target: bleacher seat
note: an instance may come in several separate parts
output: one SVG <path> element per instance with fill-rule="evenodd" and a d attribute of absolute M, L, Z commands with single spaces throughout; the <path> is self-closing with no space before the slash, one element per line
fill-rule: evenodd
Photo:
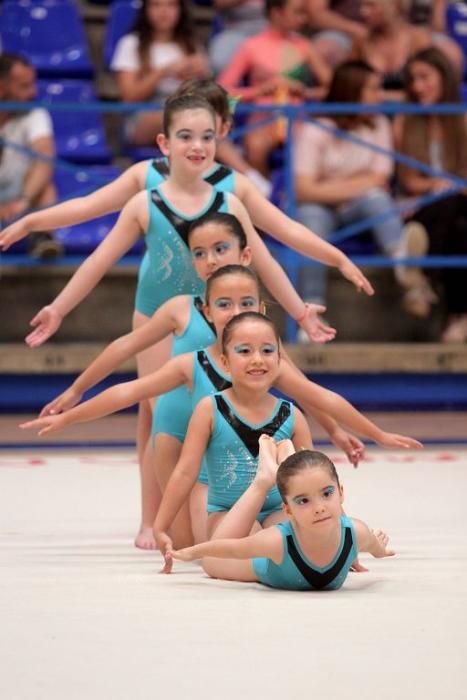
<path fill-rule="evenodd" d="M 93 77 L 94 69 L 89 57 L 87 42 L 82 21 L 77 7 L 74 3 L 61 0 L 14 0 L 7 0 L 2 6 L 0 26 L 3 50 L 24 55 L 29 59 L 42 77 Z"/>
<path fill-rule="evenodd" d="M 465 57 L 467 58 L 467 4 L 463 2 L 449 2 L 446 13 L 446 21 L 448 33 L 461 47 Z M 467 60 L 466 62 L 466 76 L 467 74 Z"/>
<path fill-rule="evenodd" d="M 134 24 L 137 13 L 141 5 L 141 0 L 117 0 L 109 7 L 109 15 L 107 23 L 107 29 L 104 44 L 104 58 L 106 66 L 109 67 L 117 44 L 120 38 L 129 32 Z"/>
<path fill-rule="evenodd" d="M 83 196 L 113 181 L 121 174 L 122 170 L 113 166 L 91 166 L 80 170 L 56 169 L 54 178 L 60 200 Z M 63 243 L 67 255 L 88 255 L 95 249 L 106 236 L 115 224 L 120 213 L 116 212 L 73 226 L 62 227 L 56 231 L 57 238 Z M 144 246 L 143 240 L 140 239 L 130 252 L 134 254 L 143 250 Z"/>
<path fill-rule="evenodd" d="M 38 98 L 52 106 L 48 107 L 52 117 L 58 157 L 79 163 L 87 163 L 106 164 L 110 162 L 112 154 L 107 145 L 102 116 L 98 111 L 76 111 L 54 110 L 52 104 L 62 102 L 81 102 L 86 103 L 93 102 L 97 99 L 93 84 L 87 81 L 73 80 L 65 80 L 50 82 L 38 80 Z"/>

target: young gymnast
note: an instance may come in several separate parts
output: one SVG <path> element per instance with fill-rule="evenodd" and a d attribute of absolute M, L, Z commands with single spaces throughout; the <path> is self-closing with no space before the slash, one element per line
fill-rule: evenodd
<path fill-rule="evenodd" d="M 157 189 L 139 192 L 124 207 L 114 228 L 89 258 L 85 261 L 55 300 L 36 315 L 37 327 L 27 340 L 31 346 L 39 345 L 60 325 L 61 319 L 75 307 L 94 287 L 110 267 L 144 234 L 148 251 L 139 273 L 134 320 L 135 327 L 143 325 L 157 308 L 169 298 L 182 293 L 203 293 L 204 286 L 193 269 L 186 241 L 187 230 L 194 219 L 211 211 L 229 211 L 237 216 L 246 232 L 256 265 L 266 286 L 292 316 L 300 320 L 303 326 L 309 327 L 317 310 L 304 306 L 282 269 L 270 254 L 253 227 L 243 206 L 234 195 L 215 191 L 202 174 L 213 165 L 215 150 L 215 114 L 205 100 L 192 95 L 185 95 L 167 100 L 164 112 L 164 133 L 158 136 L 159 145 L 170 161 L 170 174 Z M 137 546 L 153 546 L 151 525 L 157 505 L 157 487 L 151 465 L 149 438 L 151 415 L 150 405 L 145 402 L 143 416 L 138 427 L 138 450 L 141 463 L 143 524 L 136 542 Z M 170 343 L 167 339 L 138 356 L 138 371 L 141 376 L 161 366 L 170 354 Z M 334 337 L 334 330 L 323 327 L 322 333 L 314 339 L 328 339 Z"/>
<path fill-rule="evenodd" d="M 177 551 L 167 547 L 165 573 L 171 571 L 172 559 L 187 561 L 202 559 L 203 570 L 211 577 L 235 581 L 256 582 L 275 588 L 291 590 L 335 590 L 342 586 L 351 567 L 359 552 L 367 552 L 378 558 L 392 556 L 396 553 L 388 547 L 388 536 L 381 531 L 372 532 L 364 522 L 342 514 L 343 492 L 334 464 L 322 453 L 306 449 L 295 452 L 292 444 L 288 441 L 276 444 L 269 436 L 262 435 L 259 440 L 259 454 L 258 469 L 250 485 L 226 515 L 215 531 L 210 541 Z M 256 524 L 257 513 L 275 483 L 282 499 L 284 521 L 266 529 L 259 530 Z"/>
<path fill-rule="evenodd" d="M 244 353 L 247 358 L 249 345 L 260 340 L 260 355 L 265 357 L 263 364 L 256 368 L 257 352 L 250 373 L 254 380 L 245 393 L 245 412 L 240 415 L 251 423 L 263 423 L 264 417 L 260 411 L 262 404 L 273 405 L 277 399 L 267 392 L 272 384 L 299 402 L 305 410 L 321 409 L 354 431 L 389 447 L 421 447 L 420 443 L 410 438 L 384 432 L 363 416 L 341 397 L 311 382 L 280 358 L 277 334 L 271 321 L 257 312 L 236 314 L 246 307 L 259 309 L 259 291 L 252 272 L 244 267 L 238 267 L 233 275 L 225 266 L 212 275 L 208 282 L 206 312 L 216 326 L 217 340 L 208 350 L 179 356 L 172 359 L 161 369 L 147 377 L 115 386 L 90 400 L 62 414 L 43 417 L 23 424 L 23 428 L 38 428 L 40 436 L 74 423 L 91 420 L 128 406 L 143 398 L 160 394 L 184 383 L 192 389 L 195 397 L 199 389 L 205 396 L 220 388 L 218 382 L 224 382 L 224 388 L 232 381 L 232 387 L 227 390 L 227 403 L 235 385 L 236 378 L 228 370 L 237 367 Z M 209 442 L 212 409 L 209 396 L 199 402 L 192 416 L 180 459 L 166 489 L 163 500 L 171 505 L 160 514 L 166 529 L 170 527 L 181 506 L 187 499 L 198 477 L 204 453 Z M 234 455 L 222 468 L 233 477 Z M 183 480 L 184 470 L 190 470 L 190 481 Z M 239 374 L 241 394 L 244 372 Z M 228 411 L 223 404 L 218 410 Z M 220 460 L 225 454 L 224 450 L 219 453 Z M 210 455 L 215 460 L 214 447 Z M 198 498 L 203 495 L 199 487 Z"/>

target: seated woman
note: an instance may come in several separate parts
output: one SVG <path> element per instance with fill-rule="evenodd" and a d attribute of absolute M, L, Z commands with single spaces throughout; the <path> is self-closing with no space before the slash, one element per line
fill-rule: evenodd
<path fill-rule="evenodd" d="M 298 127 L 294 147 L 294 170 L 297 201 L 297 219 L 311 228 L 316 233 L 326 239 L 340 227 L 354 223 L 371 216 L 379 216 L 395 205 L 387 189 L 393 170 L 392 159 L 363 146 L 356 144 L 329 131 L 337 128 L 356 136 L 369 144 L 392 150 L 392 136 L 389 122 L 384 116 L 364 113 L 355 115 L 337 115 L 319 119 L 324 128 L 311 123 L 304 123 Z M 336 69 L 326 103 L 349 102 L 375 105 L 379 100 L 380 88 L 379 75 L 367 64 L 360 61 L 351 61 L 343 64 Z M 372 231 L 379 248 L 389 256 L 397 256 L 402 232 L 402 224 L 399 216 L 395 214 L 373 224 Z M 325 301 L 325 271 L 321 268 L 313 268 L 313 273 L 302 280 L 302 293 L 305 299 Z"/>
<path fill-rule="evenodd" d="M 416 114 L 399 116 L 394 123 L 396 150 L 436 169 L 463 178 L 467 178 L 467 132 L 465 115 L 441 115 Z M 407 226 L 405 244 L 408 255 L 467 255 L 467 198 L 463 189 L 416 211 L 413 217 L 413 223 Z M 460 102 L 460 84 L 448 60 L 437 48 L 430 48 L 415 55 L 409 62 L 407 69 L 406 87 L 408 100 L 422 105 Z M 445 268 L 431 276 L 439 286 L 443 294 L 448 316 L 448 323 L 441 339 L 446 342 L 465 342 L 467 338 L 467 283 L 465 270 Z M 431 305 L 436 299 L 428 278 L 419 271 L 407 270 L 401 281 L 408 289 L 405 298 L 406 310 L 420 317 L 429 316 Z M 414 169 L 400 166 L 399 177 L 404 190 L 410 195 L 421 196 L 455 187 L 452 180 L 429 176 Z"/>
<path fill-rule="evenodd" d="M 115 71 L 121 97 L 124 102 L 162 101 L 175 92 L 182 82 L 189 78 L 209 76 L 209 71 L 207 59 L 196 40 L 191 19 L 184 0 L 143 0 L 132 32 L 121 38 L 116 47 L 111 64 L 111 69 Z M 156 134 L 162 131 L 162 111 L 134 114 L 127 123 L 127 137 L 129 141 L 138 146 L 154 144 Z"/>
<path fill-rule="evenodd" d="M 407 20 L 403 11 L 401 0 L 360 0 L 360 13 L 362 21 L 367 31 L 366 36 L 355 39 L 352 52 L 352 58 L 366 61 L 383 75 L 383 87 L 385 91 L 385 97 L 391 99 L 403 99 L 403 72 L 408 59 L 416 52 L 432 45 L 432 39 L 430 34 L 425 28 L 412 25 Z"/>
<path fill-rule="evenodd" d="M 244 101 L 262 104 L 297 102 L 322 95 L 322 88 L 329 79 L 329 70 L 309 40 L 297 33 L 303 26 L 306 20 L 304 0 L 266 0 L 266 15 L 269 23 L 264 31 L 243 43 L 231 62 L 219 77 L 219 82 L 228 90 L 238 96 Z M 250 131 L 244 138 L 247 159 L 252 167 L 264 175 L 269 174 L 268 157 L 271 150 L 281 143 L 284 137 L 283 124 L 275 122 Z M 250 123 L 264 120 L 266 115 L 258 113 L 251 116 Z M 248 81 L 248 86 L 244 86 L 244 81 Z"/>

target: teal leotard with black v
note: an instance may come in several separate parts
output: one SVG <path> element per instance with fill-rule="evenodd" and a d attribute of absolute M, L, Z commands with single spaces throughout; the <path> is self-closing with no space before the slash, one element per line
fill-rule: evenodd
<path fill-rule="evenodd" d="M 197 276 L 192 264 L 191 256 L 187 243 L 188 230 L 193 222 L 207 213 L 217 211 L 224 212 L 228 211 L 226 194 L 213 189 L 208 204 L 194 216 L 189 217 L 176 210 L 159 189 L 156 188 L 148 192 L 149 224 L 145 237 L 147 253 L 140 266 L 135 304 L 136 310 L 150 317 L 168 299 L 181 294 L 203 294 L 206 285 Z"/>
<path fill-rule="evenodd" d="M 184 440 L 188 424 L 192 414 L 192 396 L 187 387 L 183 385 L 161 396 L 157 401 L 152 422 L 152 438 L 158 433 L 164 433 L 172 436 L 181 442 Z M 202 299 L 197 296 L 192 296 L 190 302 L 190 315 L 188 323 L 182 335 L 173 335 L 172 357 L 206 347 L 215 342 L 216 336 L 213 326 L 208 322 L 202 311 Z"/>
<path fill-rule="evenodd" d="M 252 559 L 253 568 L 259 582 L 274 588 L 293 590 L 334 590 L 339 588 L 343 585 L 352 564 L 358 556 L 356 537 L 351 519 L 342 514 L 341 519 L 341 538 L 339 547 L 332 561 L 326 567 L 318 567 L 305 557 L 298 542 L 292 523 L 288 521 L 279 523 L 276 527 L 280 530 L 283 542 L 283 558 L 280 564 L 276 564 L 270 559 L 264 557 Z"/>
<path fill-rule="evenodd" d="M 256 475 L 259 450 L 259 436 L 264 433 L 278 441 L 291 438 L 293 434 L 294 418 L 294 409 L 291 403 L 282 399 L 278 399 L 270 416 L 262 424 L 253 425 L 241 417 L 223 392 L 212 396 L 214 412 L 213 430 L 205 454 L 205 458 L 208 475 L 208 513 L 229 510 L 250 485 Z M 267 495 L 257 519 L 261 522 L 269 515 L 282 509 L 282 499 L 275 485 Z"/>
<path fill-rule="evenodd" d="M 148 192 L 150 217 L 146 240 L 147 250 L 143 258 L 139 269 L 135 303 L 136 310 L 149 317 L 168 299 L 179 294 L 200 294 L 204 292 L 205 285 L 197 276 L 193 268 L 186 238 L 189 227 L 194 220 L 211 211 L 228 212 L 225 193 L 234 192 L 235 174 L 230 168 L 217 164 L 204 178 L 213 188 L 213 195 L 207 206 L 195 216 L 187 217 L 178 212 L 164 197 L 157 187 L 166 180 L 169 173 L 167 161 L 163 158 L 149 162 L 146 178 L 146 188 Z"/>
<path fill-rule="evenodd" d="M 221 371 L 216 365 L 208 350 L 205 348 L 194 353 L 193 366 L 193 378 L 191 398 L 192 402 L 191 413 L 195 408 L 201 399 L 231 387 L 231 382 L 230 377 Z M 208 484 L 208 473 L 205 459 L 204 458 L 202 464 L 198 478 L 198 483 Z"/>

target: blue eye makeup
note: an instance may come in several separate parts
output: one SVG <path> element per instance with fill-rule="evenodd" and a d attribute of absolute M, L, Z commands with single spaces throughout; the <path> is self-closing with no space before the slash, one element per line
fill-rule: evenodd
<path fill-rule="evenodd" d="M 304 505 L 308 503 L 309 501 L 308 497 L 300 496 L 299 497 L 295 497 L 292 499 L 295 504 L 300 505 Z"/>
<path fill-rule="evenodd" d="M 227 242 L 226 242 L 215 244 L 214 251 L 216 254 L 221 255 L 227 252 L 231 248 L 231 244 Z"/>
<path fill-rule="evenodd" d="M 329 486 L 323 490 L 323 496 L 326 498 L 328 498 L 334 494 L 336 487 L 334 486 Z"/>
<path fill-rule="evenodd" d="M 206 256 L 206 255 L 205 251 L 198 249 L 197 251 L 196 249 L 192 251 L 192 258 L 196 260 L 199 260 Z"/>
<path fill-rule="evenodd" d="M 238 345 L 234 346 L 234 352 L 238 353 L 239 354 L 245 354 L 251 351 L 249 346 L 245 344 L 240 344 L 242 345 Z"/>
<path fill-rule="evenodd" d="M 271 344 L 267 343 L 269 344 L 264 344 L 262 347 L 262 352 L 266 354 L 271 354 L 276 352 L 277 351 L 277 347 L 275 344 Z"/>
<path fill-rule="evenodd" d="M 253 297 L 247 297 L 241 300 L 242 307 L 243 306 L 248 308 L 250 307 L 257 306 L 258 304 L 258 300 Z"/>
<path fill-rule="evenodd" d="M 220 298 L 215 300 L 214 305 L 215 306 L 218 308 L 225 308 L 230 305 L 230 300 L 225 298 Z"/>

